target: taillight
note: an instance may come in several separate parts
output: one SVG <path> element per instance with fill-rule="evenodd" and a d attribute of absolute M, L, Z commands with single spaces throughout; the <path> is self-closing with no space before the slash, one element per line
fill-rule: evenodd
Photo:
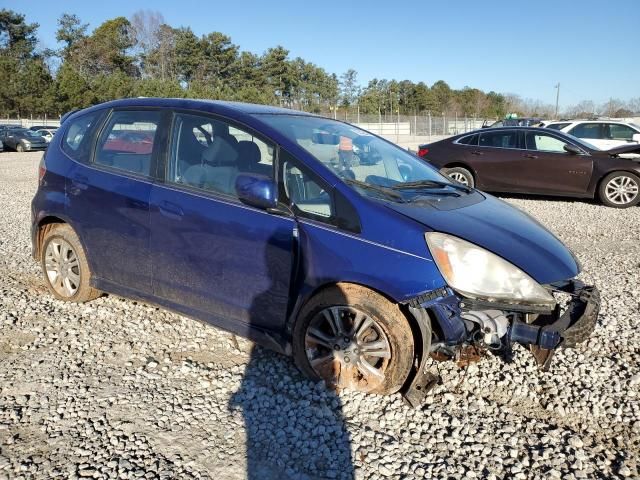
<path fill-rule="evenodd" d="M 423 157 L 427 154 L 428 154 L 429 150 L 428 148 L 422 147 L 418 149 L 418 156 Z"/>
<path fill-rule="evenodd" d="M 42 185 L 43 179 L 46 173 L 45 156 L 44 154 L 39 164 L 38 175 L 38 179 L 39 185 Z"/>

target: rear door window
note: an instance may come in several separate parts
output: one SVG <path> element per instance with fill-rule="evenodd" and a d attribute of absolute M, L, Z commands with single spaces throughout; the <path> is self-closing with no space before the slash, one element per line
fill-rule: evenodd
<path fill-rule="evenodd" d="M 140 111 L 123 110 L 113 112 L 101 134 L 98 141 L 94 162 L 96 164 L 110 167 L 130 173 L 146 176 L 150 176 L 151 159 L 155 141 L 157 129 L 160 122 L 161 112 L 156 110 Z"/>
<path fill-rule="evenodd" d="M 479 143 L 479 147 L 508 148 L 518 148 L 518 133 L 514 130 L 507 131 L 489 132 L 480 134 Z"/>
<path fill-rule="evenodd" d="M 474 146 L 478 144 L 478 134 L 474 134 L 474 135 L 465 136 L 458 140 L 458 144 Z"/>

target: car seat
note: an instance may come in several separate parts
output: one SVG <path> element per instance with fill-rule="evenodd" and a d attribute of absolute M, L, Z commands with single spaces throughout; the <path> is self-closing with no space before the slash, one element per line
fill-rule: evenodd
<path fill-rule="evenodd" d="M 257 144 L 252 141 L 240 141 L 238 144 L 238 158 L 237 162 L 239 171 L 243 173 L 254 173 L 267 176 L 271 176 L 272 172 L 272 167 L 269 165 L 260 163 L 261 161 L 261 153 Z"/>

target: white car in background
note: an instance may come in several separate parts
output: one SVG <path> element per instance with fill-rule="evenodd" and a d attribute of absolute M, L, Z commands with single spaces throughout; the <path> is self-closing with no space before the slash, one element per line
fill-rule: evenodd
<path fill-rule="evenodd" d="M 635 143 L 640 143 L 640 126 L 632 123 L 610 120 L 578 120 L 574 121 L 560 121 L 549 123 L 546 128 L 558 130 L 567 133 L 584 140 L 602 150 L 606 150 Z"/>
<path fill-rule="evenodd" d="M 36 133 L 44 138 L 47 143 L 50 143 L 54 135 L 57 130 L 57 128 L 48 128 L 44 129 L 40 129 L 36 131 Z"/>

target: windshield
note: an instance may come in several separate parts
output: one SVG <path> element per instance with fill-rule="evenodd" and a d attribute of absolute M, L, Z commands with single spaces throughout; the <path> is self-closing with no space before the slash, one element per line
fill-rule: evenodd
<path fill-rule="evenodd" d="M 440 189 L 452 188 L 458 192 L 458 187 L 425 162 L 414 155 L 363 130 L 348 124 L 320 117 L 274 114 L 261 114 L 260 119 L 301 146 L 317 160 L 340 176 L 344 182 L 364 195 L 398 201 L 405 201 L 411 190 Z"/>

